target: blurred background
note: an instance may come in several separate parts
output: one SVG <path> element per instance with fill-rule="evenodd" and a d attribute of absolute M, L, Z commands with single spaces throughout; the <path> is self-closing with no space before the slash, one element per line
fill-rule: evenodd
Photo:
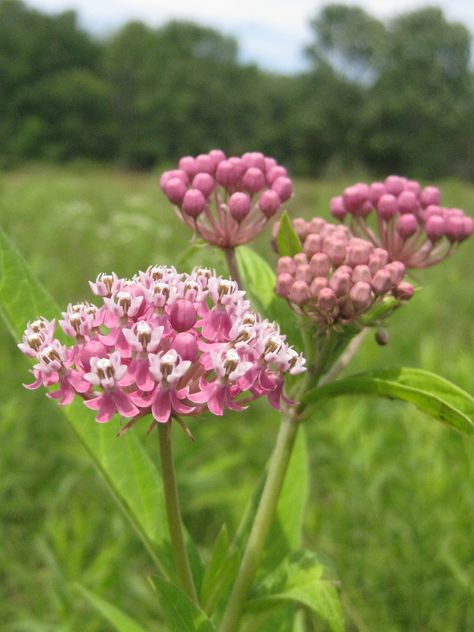
<path fill-rule="evenodd" d="M 215 2 L 181 3 L 165 12 L 150 2 L 77 2 L 0 0 L 0 223 L 60 305 L 89 297 L 87 280 L 109 270 L 128 276 L 152 263 L 173 263 L 190 239 L 157 186 L 158 174 L 182 156 L 221 147 L 229 154 L 258 149 L 280 160 L 296 179 L 296 196 L 288 206 L 293 216 L 328 215 L 329 198 L 357 180 L 397 173 L 441 185 L 445 204 L 474 212 L 474 77 L 471 53 L 474 10 L 461 0 L 430 7 L 408 2 L 323 5 L 313 1 L 276 2 L 264 10 L 245 1 L 225 8 Z M 474 443 L 442 427 L 410 407 L 363 399 L 323 405 L 309 426 L 312 476 L 305 545 L 324 554 L 341 580 L 349 629 L 364 632 L 469 632 L 474 629 Z M 145 580 L 153 565 L 53 402 L 39 392 L 25 393 L 29 365 L 0 324 L 0 630 L 7 632 L 100 632 L 109 630 L 74 589 L 76 581 L 117 603 L 156 630 L 157 603 Z M 258 403 L 252 415 L 201 419 L 193 424 L 195 444 L 176 434 L 178 466 L 186 522 L 205 555 L 224 519 L 233 531 L 273 444 L 279 417 Z M 400 364 L 434 370 L 473 393 L 474 248 L 468 241 L 447 263 L 415 275 L 424 290 L 391 321 L 389 347 L 381 348 L 368 338 L 353 370 Z M 258 250 L 273 264 L 268 232 L 257 241 Z M 155 458 L 154 440 L 137 427 Z"/>

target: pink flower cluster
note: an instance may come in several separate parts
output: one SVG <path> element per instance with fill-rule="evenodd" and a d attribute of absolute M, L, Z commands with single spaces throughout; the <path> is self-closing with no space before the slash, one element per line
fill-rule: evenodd
<path fill-rule="evenodd" d="M 342 222 L 349 215 L 351 219 L 350 225 L 353 233 L 371 240 L 374 245 L 386 248 L 391 260 L 402 261 L 407 268 L 419 268 L 431 266 L 441 261 L 449 255 L 458 244 L 470 236 L 474 230 L 474 221 L 458 208 L 445 208 L 441 206 L 441 194 L 438 188 L 431 186 L 423 187 L 416 181 L 393 175 L 387 177 L 384 182 L 360 183 L 347 187 L 341 196 L 333 198 L 330 206 L 332 214 Z M 371 227 L 370 218 L 375 214 L 375 222 Z"/>
<path fill-rule="evenodd" d="M 414 292 L 413 286 L 404 281 L 405 266 L 399 261 L 390 262 L 387 251 L 374 245 L 368 241 L 351 235 L 347 227 L 328 223 L 320 218 L 313 218 L 310 222 L 300 219 L 294 220 L 293 225 L 303 245 L 303 252 L 292 257 L 284 256 L 279 259 L 276 291 L 278 295 L 288 300 L 293 309 L 298 313 L 306 315 L 323 327 L 329 326 L 339 323 L 347 324 L 356 320 L 385 297 L 391 296 L 401 301 L 410 299 Z"/>
<path fill-rule="evenodd" d="M 160 184 L 164 193 L 175 206 L 179 218 L 206 241 L 223 248 L 232 247 L 249 242 L 259 233 L 271 218 L 281 210 L 282 206 L 293 194 L 293 186 L 285 168 L 277 164 L 276 160 L 265 156 L 258 152 L 248 152 L 239 157 L 226 157 L 222 150 L 213 150 L 207 154 L 202 154 L 195 157 L 187 156 L 180 159 L 178 169 L 164 172 L 161 177 Z"/>
<path fill-rule="evenodd" d="M 55 337 L 56 323 L 42 318 L 28 324 L 19 348 L 36 362 L 32 370 L 35 381 L 26 388 L 58 387 L 47 394 L 65 406 L 77 395 L 82 397 L 86 406 L 97 411 L 97 422 L 108 422 L 116 413 L 131 420 L 125 429 L 148 412 L 155 418 L 152 425 L 169 421 L 173 416 L 196 415 L 207 410 L 216 415 L 222 415 L 225 409 L 241 410 L 251 401 L 265 395 L 274 407 L 279 408 L 283 393 L 284 373 L 297 374 L 305 371 L 304 358 L 286 343 L 277 326 L 255 314 L 235 282 L 217 276 L 209 269 L 196 269 L 190 274 L 180 274 L 173 267 L 152 266 L 145 272 L 140 272 L 131 280 L 119 278 L 114 274 L 100 274 L 90 288 L 104 301 L 100 308 L 91 303 L 70 304 L 59 323 L 64 333 L 73 339 L 72 345 L 65 345 Z"/>

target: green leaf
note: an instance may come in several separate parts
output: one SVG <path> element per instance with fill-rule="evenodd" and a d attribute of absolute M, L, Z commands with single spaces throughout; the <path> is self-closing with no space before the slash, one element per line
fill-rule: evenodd
<path fill-rule="evenodd" d="M 285 211 L 282 216 L 280 222 L 279 229 L 276 240 L 278 252 L 280 256 L 287 256 L 291 257 L 303 251 L 301 242 L 293 227 L 287 212 Z"/>
<path fill-rule="evenodd" d="M 191 600 L 183 591 L 173 584 L 157 576 L 150 576 L 149 578 L 153 586 L 158 591 L 160 604 L 164 617 L 168 624 L 168 628 L 169 632 L 215 632 L 215 628 L 204 612 L 195 604 Z"/>
<path fill-rule="evenodd" d="M 140 440 L 136 431 L 127 432 L 121 437 L 116 436 L 118 427 L 111 422 L 106 425 L 96 424 L 91 413 L 81 402 L 76 400 L 69 407 L 57 407 L 64 414 L 106 481 L 111 492 L 139 535 L 159 570 L 172 578 L 175 573 L 168 530 L 162 526 L 167 524 L 166 513 L 159 471 L 150 458 Z M 20 254 L 0 229 L 0 312 L 16 340 L 20 339 L 27 321 L 42 315 L 51 318 L 60 314 L 52 299 L 35 278 L 31 270 Z M 198 567 L 200 563 L 191 544 L 189 544 L 190 552 L 194 565 Z"/>
<path fill-rule="evenodd" d="M 413 404 L 420 410 L 463 433 L 469 435 L 474 435 L 474 398 L 469 394 L 440 376 L 420 369 L 404 368 L 395 368 L 369 372 L 351 376 L 311 390 L 305 398 L 305 402 L 312 404 L 325 398 L 341 395 L 372 395 L 405 401 Z"/>
<path fill-rule="evenodd" d="M 247 611 L 252 612 L 260 612 L 268 608 L 269 609 L 280 603 L 293 602 L 307 607 L 315 614 L 327 622 L 333 632 L 343 632 L 345 627 L 343 613 L 337 589 L 333 582 L 325 578 L 325 568 L 316 554 L 308 551 L 299 551 L 291 554 L 271 573 L 257 586 L 253 594 L 253 598 L 247 603 Z"/>
<path fill-rule="evenodd" d="M 76 586 L 82 595 L 94 608 L 100 614 L 119 632 L 145 632 L 147 630 L 129 616 L 121 611 L 114 605 L 100 597 L 94 594 L 78 583 Z"/>
<path fill-rule="evenodd" d="M 240 558 L 238 551 L 230 548 L 229 538 L 226 524 L 221 529 L 214 544 L 209 561 L 207 565 L 201 587 L 200 600 L 204 611 L 209 615 L 213 614 L 222 597 L 230 592 L 232 582 L 237 572 Z"/>
<path fill-rule="evenodd" d="M 256 310 L 265 317 L 278 323 L 283 334 L 287 336 L 288 342 L 294 346 L 299 352 L 303 347 L 301 335 L 301 328 L 296 315 L 290 308 L 287 302 L 275 294 L 276 278 L 275 271 L 259 254 L 249 247 L 241 245 L 236 251 L 238 265 L 244 288 Z"/>
<path fill-rule="evenodd" d="M 239 269 L 245 289 L 255 306 L 264 313 L 268 312 L 269 308 L 275 297 L 276 276 L 274 271 L 267 262 L 257 253 L 249 247 L 245 246 L 240 246 L 236 251 L 237 261 Z"/>
<path fill-rule="evenodd" d="M 307 441 L 305 429 L 302 425 L 298 432 L 278 504 L 275 518 L 268 538 L 262 566 L 267 572 L 275 567 L 291 550 L 300 546 L 302 535 L 305 507 L 307 502 L 309 481 Z M 236 548 L 242 551 L 248 538 L 263 489 L 265 475 L 248 504 L 233 543 Z"/>

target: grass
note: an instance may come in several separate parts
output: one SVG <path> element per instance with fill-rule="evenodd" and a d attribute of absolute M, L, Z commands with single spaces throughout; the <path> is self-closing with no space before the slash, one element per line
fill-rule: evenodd
<path fill-rule="evenodd" d="M 308 427 L 311 448 L 312 484 L 305 545 L 321 552 L 333 565 L 341 581 L 349 629 L 364 632 L 467 631 L 474 629 L 474 443 L 435 423 L 411 407 L 361 398 L 321 405 Z M 99 632 L 110 629 L 92 611 L 75 588 L 78 582 L 119 604 L 132 615 L 140 603 L 141 619 L 157 630 L 158 607 L 145 579 L 152 567 L 149 559 L 54 405 L 39 392 L 27 393 L 20 384 L 28 379 L 28 365 L 3 327 L 0 331 L 0 599 L 0 631 Z M 45 167 L 0 174 L 0 220 L 59 304 L 88 297 L 87 281 L 106 269 L 127 275 L 154 262 L 175 262 L 190 238 L 158 190 L 156 175 L 142 175 L 102 169 L 54 169 Z M 276 433 L 277 416 L 264 405 L 257 405 L 249 416 L 229 415 L 222 419 L 203 419 L 193 425 L 196 445 L 177 437 L 178 472 L 186 523 L 205 554 L 224 520 L 233 530 L 270 451 Z M 369 338 L 354 365 L 354 370 L 398 364 L 417 366 L 437 372 L 473 392 L 473 245 L 469 242 L 445 264 L 417 275 L 425 289 L 391 320 L 389 346 L 381 349 Z M 297 182 L 297 196 L 291 204 L 293 215 L 325 214 L 329 199 L 349 181 Z M 474 210 L 474 186 L 451 181 L 442 183 L 446 203 Z M 259 251 L 268 253 L 266 235 L 258 240 Z M 153 437 L 144 440 L 155 456 Z"/>

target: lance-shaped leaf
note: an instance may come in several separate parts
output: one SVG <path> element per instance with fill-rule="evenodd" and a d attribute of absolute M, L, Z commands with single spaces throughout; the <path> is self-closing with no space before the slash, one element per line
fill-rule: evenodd
<path fill-rule="evenodd" d="M 165 619 L 168 625 L 167 632 L 215 632 L 215 628 L 204 612 L 179 588 L 175 585 L 157 576 L 148 577 L 152 585 L 156 590 L 159 596 L 159 602 Z"/>
<path fill-rule="evenodd" d="M 200 599 L 203 609 L 207 614 L 212 615 L 224 596 L 230 592 L 231 584 L 237 573 L 240 556 L 235 548 L 231 549 L 226 524 L 221 529 L 214 544 L 204 575 L 201 588 Z"/>
<path fill-rule="evenodd" d="M 70 406 L 57 408 L 64 414 L 106 481 L 111 492 L 138 533 L 159 570 L 169 577 L 175 575 L 168 529 L 163 527 L 167 522 L 160 474 L 135 432 L 128 432 L 119 439 L 116 435 L 118 428 L 112 422 L 106 425 L 95 423 L 90 411 L 80 401 L 75 401 Z M 60 312 L 52 299 L 38 281 L 21 255 L 0 229 L 0 312 L 16 340 L 20 339 L 27 321 L 31 320 L 40 315 L 50 318 L 59 316 Z M 191 543 L 189 543 L 191 561 L 198 576 L 200 571 L 200 561 Z"/>
<path fill-rule="evenodd" d="M 424 370 L 409 368 L 395 368 L 393 369 L 377 370 L 348 377 L 311 390 L 307 395 L 304 401 L 308 404 L 312 404 L 326 398 L 342 395 L 370 395 L 405 401 L 413 404 L 421 411 L 467 435 L 474 435 L 474 399 L 471 395 L 442 377 Z"/>
<path fill-rule="evenodd" d="M 139 623 L 123 612 L 114 605 L 95 594 L 91 592 L 81 585 L 77 584 L 77 588 L 82 595 L 93 607 L 100 614 L 119 632 L 146 632 L 146 628 L 142 627 Z"/>
<path fill-rule="evenodd" d="M 296 232 L 293 227 L 287 212 L 285 211 L 281 218 L 277 235 L 276 240 L 277 249 L 280 256 L 287 256 L 292 257 L 303 250 L 301 242 Z"/>
<path fill-rule="evenodd" d="M 247 604 L 247 612 L 261 612 L 267 609 L 272 610 L 276 605 L 291 602 L 305 606 L 314 614 L 326 621 L 333 632 L 344 632 L 344 618 L 337 588 L 335 582 L 325 577 L 325 568 L 316 554 L 309 551 L 299 551 L 290 554 L 285 560 L 256 587 L 251 600 Z"/>

